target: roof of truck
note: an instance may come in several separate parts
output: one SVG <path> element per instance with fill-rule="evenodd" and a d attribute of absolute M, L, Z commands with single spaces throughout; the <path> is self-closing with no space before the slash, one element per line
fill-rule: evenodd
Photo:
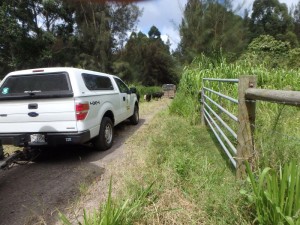
<path fill-rule="evenodd" d="M 90 73 L 103 75 L 108 76 L 118 77 L 117 76 L 101 72 L 89 70 L 77 68 L 71 67 L 47 67 L 45 68 L 39 68 L 22 70 L 14 71 L 9 73 L 8 75 L 21 75 L 43 73 L 60 72 L 74 71 L 78 71 L 82 73 Z"/>

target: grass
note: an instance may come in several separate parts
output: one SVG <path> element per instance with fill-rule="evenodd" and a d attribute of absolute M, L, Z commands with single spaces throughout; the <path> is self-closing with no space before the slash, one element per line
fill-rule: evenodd
<path fill-rule="evenodd" d="M 82 224 L 102 224 L 91 222 L 96 220 L 100 221 L 105 212 L 105 208 L 109 204 L 113 205 L 117 211 L 123 210 L 125 218 L 122 224 L 249 224 L 241 209 L 242 205 L 239 191 L 240 185 L 235 179 L 235 174 L 220 152 L 210 134 L 205 128 L 198 125 L 192 125 L 184 118 L 170 113 L 166 110 L 155 117 L 149 125 L 142 129 L 129 141 L 131 147 L 127 151 L 126 161 L 123 165 L 122 171 L 112 178 L 118 181 L 111 184 L 116 195 L 109 195 L 109 198 L 96 214 L 84 215 L 88 220 Z M 137 209 L 134 214 L 129 213 Z"/>
<path fill-rule="evenodd" d="M 295 172 L 300 169 L 295 165 L 300 163 L 299 147 L 300 139 L 300 129 L 298 123 L 300 116 L 300 112 L 299 108 L 258 101 L 256 105 L 256 112 L 255 131 L 256 165 L 252 168 L 267 168 L 258 170 L 258 178 L 253 175 L 251 170 L 247 169 L 251 182 L 251 188 L 244 184 L 244 188 L 249 188 L 250 203 L 244 202 L 242 207 L 246 207 L 247 221 L 251 221 L 251 216 L 257 219 L 252 223 L 265 224 L 300 224 L 299 215 L 299 192 L 295 185 L 299 185 L 299 175 Z M 251 65 L 251 62 L 241 61 L 236 63 L 228 64 L 223 60 L 216 63 L 203 56 L 194 61 L 192 65 L 186 67 L 180 83 L 179 88 L 183 95 L 188 99 L 194 99 L 194 104 L 191 106 L 190 100 L 184 101 L 184 97 L 175 99 L 176 107 L 171 111 L 177 114 L 184 116 L 193 124 L 197 113 L 199 92 L 203 85 L 202 78 L 206 77 L 215 78 L 238 78 L 242 75 L 256 75 L 258 80 L 257 87 L 265 89 L 292 90 L 300 91 L 300 78 L 299 74 L 300 70 L 272 69 L 264 67 L 264 65 Z M 237 98 L 237 88 L 229 85 L 222 87 L 222 92 L 232 97 Z M 237 106 L 225 102 L 221 102 L 223 107 L 237 115 Z M 219 87 L 217 81 L 208 87 L 218 91 Z M 218 96 L 213 94 L 209 97 L 218 102 Z M 237 131 L 236 127 L 233 123 L 229 123 L 233 128 Z M 291 213 L 293 207 L 297 208 Z M 284 168 L 284 172 L 282 171 L 281 164 Z"/>
<path fill-rule="evenodd" d="M 213 143 L 210 136 L 204 128 L 190 125 L 185 119 L 165 113 L 160 116 L 164 123 L 159 126 L 159 130 L 153 138 L 150 147 L 151 152 L 148 162 L 148 168 L 152 167 L 152 170 L 148 177 L 156 177 L 159 173 L 158 182 L 163 190 L 160 198 L 157 204 L 161 210 L 168 207 L 180 209 L 176 213 L 172 212 L 165 215 L 160 215 L 162 224 L 170 224 L 173 220 L 178 222 L 175 224 L 197 224 L 201 223 L 214 224 L 228 224 L 229 217 L 226 216 L 226 211 L 231 209 L 225 207 L 221 207 L 223 201 L 227 201 L 222 193 L 222 197 L 218 194 L 229 191 L 227 184 L 234 182 L 234 176 L 225 164 L 217 166 L 219 160 L 223 160 Z M 157 128 L 159 124 L 152 124 Z M 171 196 L 165 193 L 172 193 Z M 179 203 L 176 199 L 180 199 Z"/>
<path fill-rule="evenodd" d="M 278 172 L 268 167 L 258 174 L 258 178 L 251 170 L 249 164 L 247 164 L 247 171 L 249 175 L 249 181 L 251 184 L 253 191 L 248 194 L 246 191 L 241 192 L 246 195 L 251 203 L 255 205 L 256 215 L 255 219 L 258 223 L 263 225 L 274 224 L 285 224 L 294 225 L 300 224 L 300 200 L 299 202 L 300 194 L 300 173 L 299 166 L 293 161 L 291 161 L 278 171 Z"/>
<path fill-rule="evenodd" d="M 202 87 L 202 78 L 206 77 L 215 78 L 238 78 L 242 75 L 256 75 L 258 88 L 300 91 L 300 78 L 299 74 L 300 70 L 274 69 L 267 68 L 262 65 L 251 65 L 251 62 L 241 61 L 235 63 L 229 64 L 223 59 L 218 62 L 215 62 L 203 56 L 194 61 L 191 65 L 185 68 L 179 87 L 182 97 L 175 99 L 174 107 L 171 111 L 188 118 L 191 124 L 196 123 L 200 113 L 199 94 Z M 300 127 L 296 125 L 300 117 L 300 111 L 298 107 L 284 106 L 277 104 L 258 101 L 256 106 L 255 141 L 258 158 L 257 167 L 277 167 L 288 162 L 296 157 L 296 161 L 300 162 L 300 156 L 298 153 L 298 148 L 300 141 Z M 237 99 L 237 86 L 224 84 L 221 88 L 221 92 Z M 237 116 L 237 105 L 230 104 L 228 101 L 223 101 L 222 106 Z M 219 84 L 215 82 L 208 87 L 219 91 Z M 237 131 L 236 123 L 230 120 L 229 125 Z M 212 94 L 211 98 L 218 101 L 218 96 Z"/>
<path fill-rule="evenodd" d="M 88 215 L 84 209 L 83 220 L 82 224 L 97 225 L 121 225 L 132 224 L 132 220 L 141 213 L 142 206 L 147 201 L 145 200 L 149 193 L 153 184 L 148 187 L 140 192 L 137 192 L 134 198 L 130 200 L 128 199 L 121 203 L 114 203 L 112 196 L 112 179 L 110 180 L 108 196 L 106 202 L 100 207 L 99 211 L 95 211 L 92 215 Z M 59 213 L 60 218 L 63 224 L 70 225 L 72 224 L 70 220 L 63 214 Z"/>

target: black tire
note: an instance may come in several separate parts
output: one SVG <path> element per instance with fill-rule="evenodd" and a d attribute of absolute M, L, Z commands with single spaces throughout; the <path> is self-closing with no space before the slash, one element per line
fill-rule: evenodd
<path fill-rule="evenodd" d="M 135 105 L 133 115 L 129 118 L 131 123 L 131 124 L 136 125 L 139 123 L 139 109 L 137 105 Z"/>
<path fill-rule="evenodd" d="M 106 117 L 104 117 L 101 122 L 99 134 L 93 141 L 94 149 L 98 151 L 103 151 L 107 150 L 112 147 L 114 137 L 114 133 L 113 124 L 110 118 Z"/>

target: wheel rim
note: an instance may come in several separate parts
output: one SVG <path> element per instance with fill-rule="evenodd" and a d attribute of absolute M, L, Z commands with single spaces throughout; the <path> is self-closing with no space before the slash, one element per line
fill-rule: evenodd
<path fill-rule="evenodd" d="M 112 135 L 113 130 L 112 132 L 112 126 L 109 124 L 107 124 L 105 128 L 105 140 L 107 144 L 110 144 L 111 143 L 113 134 Z"/>

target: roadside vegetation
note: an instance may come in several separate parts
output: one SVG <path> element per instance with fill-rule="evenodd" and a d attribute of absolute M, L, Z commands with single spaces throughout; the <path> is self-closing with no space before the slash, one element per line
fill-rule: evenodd
<path fill-rule="evenodd" d="M 299 201 L 299 191 L 300 182 L 299 173 L 300 113 L 299 108 L 270 103 L 258 102 L 255 127 L 255 137 L 256 159 L 253 171 L 248 170 L 249 176 L 248 181 L 236 181 L 231 166 L 218 148 L 213 135 L 200 125 L 200 117 L 202 77 L 223 78 L 238 78 L 242 75 L 257 75 L 258 88 L 279 89 L 300 91 L 300 1 L 289 9 L 286 4 L 281 3 L 277 0 L 268 1 L 254 0 L 251 9 L 246 9 L 242 18 L 238 8 L 234 10 L 232 1 L 196 0 L 187 0 L 179 30 L 181 39 L 176 49 L 170 50 L 170 40 L 163 42 L 157 26 L 151 26 L 147 35 L 134 29 L 142 11 L 136 4 L 99 3 L 92 1 L 77 2 L 52 0 L 41 1 L 35 0 L 22 2 L 5 0 L 0 3 L 0 79 L 9 71 L 35 67 L 60 66 L 72 66 L 116 74 L 127 82 L 136 83 L 142 100 L 144 94 L 158 91 L 163 83 L 175 83 L 178 88 L 177 94 L 169 109 L 163 112 L 132 141 L 136 147 L 128 152 L 130 160 L 126 169 L 126 175 L 119 174 L 117 179 L 113 177 L 109 190 L 107 201 L 95 214 L 84 213 L 83 224 L 264 224 L 300 224 Z M 237 90 L 233 84 L 222 88 L 222 92 L 236 98 Z M 224 101 L 224 106 L 233 113 L 237 114 L 237 106 Z M 115 195 L 113 191 L 117 181 L 124 180 Z M 64 223 L 71 224 L 62 213 L 61 218 Z M 231 127 L 237 128 L 232 122 Z"/>
<path fill-rule="evenodd" d="M 140 101 L 143 102 L 144 100 L 144 95 L 148 94 L 152 94 L 157 92 L 161 92 L 162 91 L 162 87 L 158 86 L 148 86 L 148 87 L 138 84 L 136 85 L 131 85 L 137 88 L 137 91 L 140 96 Z"/>
<path fill-rule="evenodd" d="M 253 53 L 249 50 L 248 54 L 235 63 L 227 63 L 224 57 L 212 59 L 203 55 L 195 59 L 192 64 L 184 69 L 176 96 L 169 108 L 157 116 L 150 126 L 134 138 L 133 143 L 137 146 L 129 151 L 131 165 L 127 169 L 126 177 L 121 177 L 125 181 L 121 191 L 114 198 L 110 196 L 102 209 L 110 205 L 112 201 L 118 212 L 122 210 L 122 215 L 118 216 L 121 220 L 121 224 L 269 224 L 299 224 L 299 189 L 300 181 L 298 164 L 300 160 L 298 149 L 300 137 L 299 122 L 299 108 L 270 103 L 258 102 L 255 129 L 255 139 L 257 155 L 256 160 L 255 171 L 248 170 L 250 179 L 238 182 L 235 178 L 235 173 L 227 159 L 220 150 L 214 136 L 204 127 L 199 124 L 200 116 L 200 98 L 199 91 L 201 90 L 203 77 L 226 78 L 237 78 L 241 75 L 257 75 L 258 88 L 300 90 L 298 69 L 288 69 L 283 58 L 280 65 L 275 68 L 270 64 L 264 63 L 256 64 L 257 53 Z M 222 89 L 229 95 L 237 98 L 237 89 L 233 85 Z M 106 214 L 100 214 L 103 210 L 91 216 L 86 224 L 98 224 L 93 222 L 96 217 L 102 218 Z M 224 102 L 224 106 L 234 113 L 238 112 L 236 106 Z M 271 49 L 269 53 L 264 52 L 266 58 L 273 53 Z"/>
<path fill-rule="evenodd" d="M 227 63 L 224 58 L 220 58 L 219 61 L 212 60 L 202 55 L 194 61 L 190 66 L 185 68 L 179 87 L 179 91 L 170 109 L 173 112 L 188 118 L 191 124 L 199 122 L 200 97 L 199 92 L 202 87 L 202 78 L 238 78 L 242 75 L 253 75 L 257 76 L 257 87 L 261 88 L 283 90 L 291 90 L 300 91 L 300 78 L 298 69 L 271 68 L 263 64 L 258 65 L 248 60 L 241 60 L 235 63 Z M 298 107 L 285 106 L 280 104 L 262 102 L 258 101 L 256 107 L 255 141 L 256 145 L 258 167 L 277 167 L 293 159 L 300 161 L 300 157 L 298 153 L 298 148 L 300 140 L 300 129 L 298 125 L 300 116 L 300 112 Z M 221 88 L 222 92 L 237 99 L 237 85 L 228 85 Z M 237 105 L 234 105 L 229 102 L 223 101 L 224 107 L 237 116 Z M 235 123 L 229 120 L 232 127 L 236 127 Z M 219 90 L 219 85 L 214 88 Z M 282 60 L 283 64 L 286 61 Z"/>
<path fill-rule="evenodd" d="M 165 110 L 155 117 L 150 124 L 133 137 L 130 142 L 131 149 L 127 149 L 127 156 L 122 171 L 114 175 L 109 191 L 114 190 L 115 194 L 109 195 L 105 204 L 99 207 L 100 211 L 90 214 L 85 212 L 83 224 L 202 224 L 249 224 L 243 215 L 241 198 L 239 192 L 241 184 L 236 182 L 234 172 L 215 144 L 214 139 L 207 131 L 205 127 L 190 124 L 185 118 L 169 112 L 169 110 Z M 62 221 L 68 224 L 66 217 L 61 215 Z M 141 103 L 141 110 L 146 107 L 148 103 Z M 101 222 L 99 221 L 115 221 L 113 222 Z"/>

